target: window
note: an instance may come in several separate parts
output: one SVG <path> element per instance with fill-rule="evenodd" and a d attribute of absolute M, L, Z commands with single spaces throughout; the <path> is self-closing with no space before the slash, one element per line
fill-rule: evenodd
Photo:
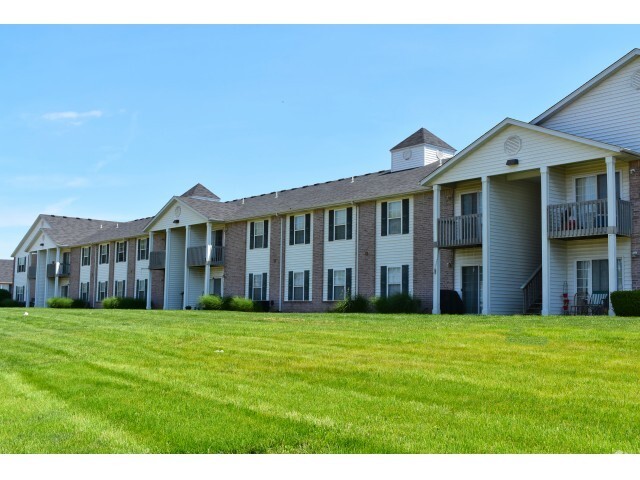
<path fill-rule="evenodd" d="M 294 217 L 294 244 L 301 244 L 305 243 L 305 215 L 299 215 Z"/>
<path fill-rule="evenodd" d="M 289 271 L 288 278 L 288 301 L 309 301 L 310 270 L 307 270 L 295 272 L 293 271 Z"/>
<path fill-rule="evenodd" d="M 608 259 L 600 259 L 596 260 L 576 261 L 576 281 L 577 293 L 582 293 L 584 294 L 598 292 L 609 292 L 609 287 L 608 264 Z M 622 259 L 618 257 L 616 266 L 617 274 L 617 281 L 616 290 L 624 290 L 622 267 Z"/>
<path fill-rule="evenodd" d="M 90 266 L 91 247 L 82 247 L 81 252 L 81 266 Z"/>
<path fill-rule="evenodd" d="M 351 267 L 346 269 L 329 269 L 327 273 L 328 288 L 327 295 L 327 301 L 336 301 L 343 300 L 351 295 L 351 281 L 352 271 Z"/>
<path fill-rule="evenodd" d="M 348 240 L 352 239 L 352 207 L 338 210 L 329 210 L 329 218 L 328 241 L 341 240 Z"/>
<path fill-rule="evenodd" d="M 265 221 L 250 222 L 250 249 L 259 249 L 268 247 L 268 220 L 263 220 Z M 222 240 L 221 236 L 219 240 Z"/>
<path fill-rule="evenodd" d="M 141 280 L 136 280 L 136 290 L 135 295 L 137 299 L 146 300 L 147 297 L 148 279 L 143 279 L 145 280 L 139 279 Z"/>
<path fill-rule="evenodd" d="M 60 296 L 64 298 L 68 298 L 69 296 L 69 286 L 67 285 L 65 285 L 60 287 Z"/>
<path fill-rule="evenodd" d="M 482 198 L 480 192 L 473 192 L 475 193 L 461 194 L 461 215 L 467 215 L 478 214 L 482 213 Z"/>
<path fill-rule="evenodd" d="M 380 266 L 380 295 L 383 297 L 399 294 L 409 294 L 409 265 L 403 265 L 399 267 L 395 266 Z"/>
<path fill-rule="evenodd" d="M 126 262 L 127 258 L 127 242 L 125 241 L 123 242 L 116 242 L 116 263 Z"/>
<path fill-rule="evenodd" d="M 108 281 L 103 281 L 105 282 L 98 282 L 97 301 L 100 302 L 106 298 L 107 298 L 108 293 Z"/>
<path fill-rule="evenodd" d="M 25 272 L 26 270 L 26 263 L 27 257 L 18 257 L 17 260 L 17 267 L 16 272 L 18 273 Z"/>
<path fill-rule="evenodd" d="M 222 278 L 211 278 L 210 283 L 210 294 L 215 295 L 222 297 Z"/>
<path fill-rule="evenodd" d="M 99 264 L 108 264 L 109 262 L 109 244 L 101 244 L 99 247 Z"/>
<path fill-rule="evenodd" d="M 599 174 L 601 175 L 576 178 L 575 183 L 576 202 L 580 202 L 607 198 L 607 178 L 606 174 Z M 615 176 L 616 190 L 616 194 L 617 198 L 620 198 L 621 187 L 620 184 L 620 172 L 616 172 Z"/>
<path fill-rule="evenodd" d="M 25 293 L 25 286 L 16 286 L 15 289 L 15 301 L 19 302 L 23 302 L 26 300 L 24 299 Z"/>
<path fill-rule="evenodd" d="M 586 294 L 589 290 L 589 281 L 590 261 L 577 261 L 577 293 Z"/>
<path fill-rule="evenodd" d="M 147 238 L 141 238 L 143 239 L 138 239 L 137 248 L 137 260 L 148 260 L 149 256 L 149 250 L 148 245 L 149 239 Z"/>
<path fill-rule="evenodd" d="M 386 202 L 381 202 L 381 236 L 403 234 L 409 234 L 409 199 L 404 199 L 400 201 Z"/>
<path fill-rule="evenodd" d="M 289 216 L 289 245 L 306 244 L 310 244 L 311 240 L 311 234 L 310 230 L 311 226 L 311 214 L 305 214 L 301 215 Z"/>
<path fill-rule="evenodd" d="M 89 282 L 83 282 L 85 283 L 80 283 L 80 299 L 86 302 L 90 301 L 89 300 Z"/>
<path fill-rule="evenodd" d="M 115 297 L 122 298 L 124 298 L 126 294 L 126 283 L 125 279 L 120 281 L 115 281 Z"/>
<path fill-rule="evenodd" d="M 267 273 L 260 273 L 258 274 L 249 274 L 248 283 L 248 292 L 249 298 L 255 301 L 262 301 L 267 300 Z"/>

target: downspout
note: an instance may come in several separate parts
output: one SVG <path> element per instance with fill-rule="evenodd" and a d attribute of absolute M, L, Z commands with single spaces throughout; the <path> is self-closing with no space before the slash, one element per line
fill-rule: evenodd
<path fill-rule="evenodd" d="M 283 264 L 282 260 L 284 243 L 283 245 L 284 226 L 286 222 L 283 221 L 283 218 L 287 218 L 286 217 L 280 217 L 281 225 L 280 245 L 279 268 L 279 298 L 278 311 L 282 313 L 283 282 Z"/>

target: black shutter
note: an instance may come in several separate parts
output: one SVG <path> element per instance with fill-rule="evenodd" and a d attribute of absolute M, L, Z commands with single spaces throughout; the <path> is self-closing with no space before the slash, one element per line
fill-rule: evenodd
<path fill-rule="evenodd" d="M 250 222 L 250 249 L 254 249 L 254 237 L 255 227 L 254 222 Z"/>
<path fill-rule="evenodd" d="M 91 265 L 91 247 L 88 247 L 88 257 L 89 261 L 88 265 Z"/>
<path fill-rule="evenodd" d="M 269 228 L 269 222 L 268 220 L 264 220 L 264 224 L 263 235 L 264 233 L 263 240 L 263 248 L 268 248 Z"/>
<path fill-rule="evenodd" d="M 304 300 L 307 301 L 309 300 L 309 283 L 310 271 L 305 269 L 304 274 Z"/>
<path fill-rule="evenodd" d="M 346 213 L 347 217 L 346 234 L 346 239 L 352 239 L 352 216 L 353 207 L 348 207 Z"/>
<path fill-rule="evenodd" d="M 346 282 L 345 280 L 346 285 L 345 298 L 351 298 L 352 296 L 352 291 L 351 293 L 352 287 L 352 269 L 347 267 L 346 272 Z"/>
<path fill-rule="evenodd" d="M 253 274 L 250 273 L 249 275 L 248 282 L 248 288 L 249 292 L 248 293 L 248 297 L 249 299 L 253 299 Z"/>
<path fill-rule="evenodd" d="M 408 234 L 409 232 L 409 199 L 403 199 L 402 202 L 402 234 Z"/>
<path fill-rule="evenodd" d="M 124 244 L 124 261 L 127 261 L 128 245 L 128 241 L 125 241 Z"/>
<path fill-rule="evenodd" d="M 333 269 L 328 269 L 328 275 L 327 273 L 328 279 L 328 289 L 327 298 L 328 302 L 333 300 Z"/>
<path fill-rule="evenodd" d="M 408 294 L 409 292 L 409 265 L 402 265 L 402 293 L 404 294 Z"/>
<path fill-rule="evenodd" d="M 328 241 L 333 241 L 334 239 L 334 210 L 329 210 L 329 228 Z"/>
<path fill-rule="evenodd" d="M 380 273 L 380 296 L 384 298 L 385 297 L 387 296 L 387 267 L 385 266 L 381 266 Z"/>
<path fill-rule="evenodd" d="M 291 301 L 293 300 L 293 272 L 289 270 L 288 277 L 288 300 Z"/>
<path fill-rule="evenodd" d="M 139 286 L 140 280 L 136 280 L 136 284 L 134 297 L 137 298 L 139 298 Z"/>
<path fill-rule="evenodd" d="M 310 235 L 311 219 L 311 215 L 309 214 L 305 214 L 305 244 L 309 244 L 311 240 Z"/>
<path fill-rule="evenodd" d="M 106 263 L 109 263 L 109 256 L 110 244 L 107 244 L 107 258 Z"/>
<path fill-rule="evenodd" d="M 142 239 L 138 239 L 137 244 L 137 260 L 140 260 L 141 246 Z"/>
<path fill-rule="evenodd" d="M 387 210 L 387 206 L 388 206 L 387 202 L 382 202 L 381 205 L 381 236 L 387 236 L 387 216 L 388 218 Z"/>
<path fill-rule="evenodd" d="M 144 297 L 145 301 L 146 301 L 148 294 L 148 279 L 146 279 L 144 280 L 145 284 L 144 291 L 145 292 Z"/>
<path fill-rule="evenodd" d="M 262 299 L 260 300 L 268 300 L 267 295 L 267 281 L 268 281 L 267 277 L 267 273 L 263 273 L 262 276 Z"/>
<path fill-rule="evenodd" d="M 289 224 L 289 245 L 294 245 L 294 216 L 290 216 L 289 219 L 290 219 Z"/>

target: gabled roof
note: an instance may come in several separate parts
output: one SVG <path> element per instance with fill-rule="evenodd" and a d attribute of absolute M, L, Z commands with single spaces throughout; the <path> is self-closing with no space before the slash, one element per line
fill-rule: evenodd
<path fill-rule="evenodd" d="M 426 144 L 450 150 L 455 152 L 455 148 L 454 148 L 432 133 L 425 128 L 421 128 L 391 149 L 392 151 L 418 145 Z"/>
<path fill-rule="evenodd" d="M 61 246 L 72 246 L 84 243 L 84 239 L 91 235 L 102 228 L 108 228 L 116 225 L 116 222 L 63 216 L 51 215 L 40 215 L 49 224 L 50 228 L 45 229 L 47 233 L 54 242 Z"/>
<path fill-rule="evenodd" d="M 571 103 L 604 81 L 631 61 L 640 55 L 640 49 L 635 48 L 620 59 L 564 98 L 530 122 L 532 124 L 537 125 L 545 121 L 557 112 Z"/>
<path fill-rule="evenodd" d="M 540 126 L 534 125 L 510 118 L 506 118 L 486 133 L 453 157 L 437 171 L 432 172 L 419 182 L 423 185 L 427 184 L 444 172 L 455 166 L 459 161 L 467 156 L 508 126 L 515 126 L 541 133 L 551 135 L 568 140 L 617 153 L 621 152 L 639 156 L 640 154 L 619 146 L 609 144 L 566 133 Z"/>
<path fill-rule="evenodd" d="M 10 259 L 0 259 L 0 283 L 4 283 L 13 284 L 14 272 L 14 261 Z"/>
<path fill-rule="evenodd" d="M 82 239 L 81 245 L 86 245 L 110 241 L 143 236 L 145 233 L 144 229 L 153 217 L 147 217 L 127 222 L 119 222 L 113 223 Z"/>
<path fill-rule="evenodd" d="M 220 200 L 220 198 L 215 194 L 198 182 L 197 184 L 187 191 L 180 196 L 183 197 L 189 197 L 205 199 L 216 200 Z"/>

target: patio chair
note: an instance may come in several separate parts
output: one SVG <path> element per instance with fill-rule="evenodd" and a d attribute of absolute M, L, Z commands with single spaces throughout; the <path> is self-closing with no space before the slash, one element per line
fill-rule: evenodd
<path fill-rule="evenodd" d="M 609 308 L 608 301 L 608 292 L 593 292 L 590 299 L 589 305 L 590 315 L 603 315 L 607 314 Z"/>
<path fill-rule="evenodd" d="M 590 300 L 588 292 L 579 292 L 574 295 L 574 300 L 572 310 L 573 315 L 588 315 L 590 308 Z"/>

